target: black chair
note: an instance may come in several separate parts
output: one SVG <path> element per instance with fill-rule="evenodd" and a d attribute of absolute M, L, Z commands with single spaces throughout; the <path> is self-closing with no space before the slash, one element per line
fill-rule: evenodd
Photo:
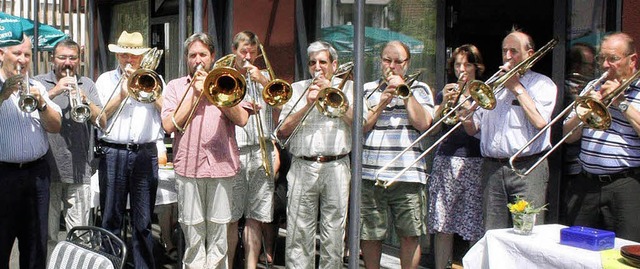
<path fill-rule="evenodd" d="M 126 246 L 124 242 L 112 233 L 102 228 L 86 226 L 79 226 L 71 229 L 68 233 L 66 240 L 58 243 L 52 253 L 48 264 L 47 269 L 74 269 L 78 268 L 97 269 L 123 269 L 127 253 Z"/>

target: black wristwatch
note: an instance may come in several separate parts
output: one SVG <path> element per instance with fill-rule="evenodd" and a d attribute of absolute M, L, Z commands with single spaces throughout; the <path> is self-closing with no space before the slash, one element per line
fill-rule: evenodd
<path fill-rule="evenodd" d="M 41 106 L 43 107 L 39 107 L 36 109 L 40 112 L 42 112 L 46 111 L 47 107 L 47 103 L 46 102 Z"/>

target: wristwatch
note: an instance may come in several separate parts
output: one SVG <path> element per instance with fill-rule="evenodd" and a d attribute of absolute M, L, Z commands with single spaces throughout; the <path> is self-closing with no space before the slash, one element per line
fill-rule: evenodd
<path fill-rule="evenodd" d="M 627 101 L 623 101 L 619 103 L 618 108 L 623 114 L 629 107 L 629 103 Z"/>
<path fill-rule="evenodd" d="M 47 103 L 45 103 L 47 102 L 43 103 L 42 107 L 37 108 L 37 109 L 39 112 L 43 112 L 46 111 L 47 107 Z"/>

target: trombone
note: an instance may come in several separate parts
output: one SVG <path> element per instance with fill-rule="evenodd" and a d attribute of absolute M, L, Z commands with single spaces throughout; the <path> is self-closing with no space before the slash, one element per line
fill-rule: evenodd
<path fill-rule="evenodd" d="M 236 105 L 242 101 L 246 92 L 246 81 L 242 75 L 235 69 L 230 67 L 235 61 L 236 56 L 233 54 L 228 54 L 216 61 L 211 71 L 209 71 L 205 79 L 203 88 L 192 107 L 183 126 L 179 125 L 176 119 L 176 114 L 182 105 L 191 88 L 195 88 L 195 78 L 193 78 L 182 97 L 172 115 L 172 122 L 179 132 L 184 133 L 187 127 L 191 122 L 200 101 L 203 95 L 213 104 L 218 107 L 231 107 Z M 198 64 L 196 71 L 202 70 L 203 66 Z"/>
<path fill-rule="evenodd" d="M 577 106 L 584 101 L 580 101 L 599 85 L 600 85 L 605 81 L 608 76 L 609 72 L 605 71 L 599 78 L 588 83 L 575 101 L 570 104 L 545 126 L 531 139 L 513 155 L 509 159 L 509 164 L 514 173 L 522 177 L 526 176 L 532 172 L 543 161 L 577 130 L 584 125 L 587 121 L 581 119 L 581 122 L 564 136 L 548 151 L 542 156 L 529 168 L 524 173 L 520 173 L 520 169 L 515 168 L 515 161 L 522 153 L 526 149 L 535 141 L 540 137 L 555 123 L 569 113 L 573 109 L 577 109 Z M 605 107 L 604 110 L 608 113 L 607 109 Z"/>
<path fill-rule="evenodd" d="M 501 69 L 485 82 L 478 80 L 474 80 L 466 87 L 469 87 L 470 96 L 451 109 L 448 113 L 444 115 L 426 131 L 388 163 L 377 171 L 375 175 L 376 186 L 388 187 L 395 182 L 400 176 L 413 167 L 413 165 L 432 151 L 450 135 L 454 131 L 462 125 L 462 121 L 458 121 L 448 132 L 443 135 L 418 157 L 391 179 L 389 180 L 383 180 L 379 179 L 380 174 L 384 171 L 388 170 L 391 164 L 395 163 L 398 159 L 422 140 L 433 132 L 437 126 L 446 120 L 470 99 L 474 100 L 472 107 L 476 104 L 480 107 L 489 110 L 493 110 L 496 105 L 495 93 L 503 89 L 503 85 L 516 74 L 522 75 L 554 47 L 559 42 L 554 38 L 528 58 L 522 61 L 503 75 L 500 75 L 502 71 Z"/>
<path fill-rule="evenodd" d="M 70 87 L 69 95 L 69 99 L 71 110 L 70 114 L 72 120 L 76 122 L 81 123 L 85 122 L 89 119 L 91 115 L 91 111 L 88 105 L 82 104 L 82 96 L 79 88 L 77 82 L 66 86 Z M 70 78 L 70 69 L 66 69 L 66 76 Z M 71 91 L 75 91 L 74 95 Z"/>
<path fill-rule="evenodd" d="M 28 71 L 25 76 L 24 81 L 20 82 L 18 89 L 19 99 L 18 104 L 20 108 L 23 112 L 30 113 L 34 112 L 37 108 L 39 104 L 38 100 L 30 92 L 29 80 Z M 18 74 L 21 74 L 22 66 L 18 63 L 17 68 Z"/>
<path fill-rule="evenodd" d="M 108 135 L 111 131 L 117 118 L 130 98 L 142 103 L 153 103 L 161 96 L 163 85 L 160 76 L 154 71 L 157 67 L 163 54 L 163 50 L 158 50 L 156 47 L 146 52 L 144 55 L 139 69 L 132 73 L 127 83 L 128 93 L 127 97 L 121 102 L 112 119 L 111 123 L 105 129 L 100 126 L 100 120 L 106 112 L 107 105 L 114 96 L 125 77 L 124 70 L 121 77 L 104 106 L 96 118 L 95 125 Z M 124 69 L 130 68 L 130 63 Z"/>
<path fill-rule="evenodd" d="M 348 62 L 339 66 L 330 80 L 331 86 L 335 77 L 345 76 L 338 87 L 339 88 L 327 87 L 320 91 L 314 104 L 318 111 L 324 115 L 333 118 L 337 118 L 343 116 L 348 109 L 349 104 L 345 94 L 342 91 L 348 77 L 351 73 L 354 66 L 353 62 Z M 313 79 L 309 83 L 299 98 L 294 104 L 289 112 L 279 123 L 274 130 L 271 136 L 280 146 L 282 148 L 286 148 L 288 145 L 292 137 L 297 133 L 312 110 L 313 108 L 308 109 L 302 117 L 298 124 L 286 140 L 283 142 L 278 138 L 277 133 L 280 129 L 285 121 L 292 113 L 294 109 L 302 99 L 306 98 L 306 94 L 315 81 L 321 74 L 320 72 L 316 72 Z"/>
<path fill-rule="evenodd" d="M 266 69 L 268 70 L 271 81 L 265 86 L 262 92 L 262 96 L 265 102 L 266 103 L 271 106 L 281 106 L 287 102 L 291 99 L 293 94 L 291 85 L 287 82 L 281 79 L 277 79 L 269 61 L 267 57 L 262 44 L 260 44 L 259 47 L 265 63 Z"/>
<path fill-rule="evenodd" d="M 246 80 L 247 80 L 247 84 L 250 88 L 252 93 L 251 97 L 252 99 L 251 105 L 255 113 L 255 118 L 254 116 L 257 132 L 258 132 L 257 137 L 260 149 L 261 154 L 262 166 L 264 167 L 266 176 L 270 179 L 273 179 L 272 170 L 271 160 L 268 153 L 265 139 L 264 130 L 262 122 L 262 118 L 257 104 L 256 82 L 252 81 L 250 72 L 248 72 Z M 287 82 L 281 81 L 283 82 L 277 82 L 276 86 L 280 91 L 284 88 L 282 84 Z M 249 61 L 245 60 L 244 65 L 245 69 L 249 65 Z M 277 80 L 274 80 L 267 85 L 267 86 L 271 86 Z M 267 87 L 266 86 L 263 93 L 264 98 L 267 91 Z M 275 98 L 271 100 L 273 100 L 275 105 L 276 101 L 280 102 L 281 100 L 276 100 Z M 291 95 L 291 89 L 289 84 L 289 95 Z M 260 45 L 261 51 L 262 49 L 262 45 Z M 269 62 L 265 58 L 265 62 Z M 264 54 L 264 50 L 262 53 Z"/>

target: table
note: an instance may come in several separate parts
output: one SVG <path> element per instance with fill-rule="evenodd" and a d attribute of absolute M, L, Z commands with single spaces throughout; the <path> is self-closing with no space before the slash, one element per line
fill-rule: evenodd
<path fill-rule="evenodd" d="M 177 201 L 177 193 L 175 187 L 175 173 L 173 169 L 159 169 L 158 172 L 159 178 L 155 205 L 164 205 L 178 202 Z M 96 208 L 99 204 L 99 186 L 98 171 L 91 177 L 91 207 Z"/>
<path fill-rule="evenodd" d="M 491 230 L 487 231 L 484 237 L 473 246 L 463 258 L 463 265 L 464 269 L 485 268 L 497 269 L 504 268 L 602 268 L 602 264 L 600 252 L 583 249 L 559 244 L 560 240 L 560 229 L 567 227 L 559 224 L 536 225 L 531 235 L 519 235 L 512 232 L 511 228 Z M 632 241 L 616 238 L 614 248 L 618 249 L 624 245 L 639 244 Z"/>

